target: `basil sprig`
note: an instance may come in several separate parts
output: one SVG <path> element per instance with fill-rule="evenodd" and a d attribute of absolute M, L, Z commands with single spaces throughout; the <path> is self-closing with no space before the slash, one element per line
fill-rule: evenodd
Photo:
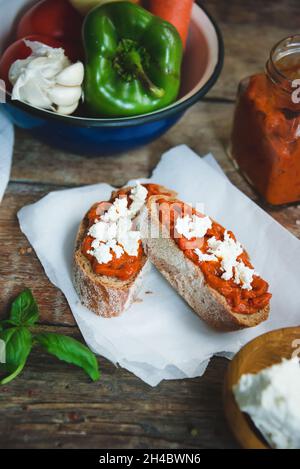
<path fill-rule="evenodd" d="M 5 363 L 0 363 L 0 384 L 7 384 L 18 376 L 22 371 L 26 363 L 33 346 L 40 345 L 50 354 L 65 362 L 81 367 L 89 376 L 94 382 L 100 378 L 100 374 L 96 357 L 85 345 L 70 337 L 53 333 L 34 333 L 33 328 L 39 318 L 38 306 L 30 290 L 26 288 L 13 302 L 11 308 L 9 318 L 0 322 L 0 339 L 5 342 Z"/>

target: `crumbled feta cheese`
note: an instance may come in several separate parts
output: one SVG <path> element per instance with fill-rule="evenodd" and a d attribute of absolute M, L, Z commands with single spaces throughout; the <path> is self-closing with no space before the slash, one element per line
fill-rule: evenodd
<path fill-rule="evenodd" d="M 242 375 L 239 381 L 233 388 L 234 395 L 239 406 L 242 411 L 248 413 L 256 426 L 272 447 L 280 449 L 300 449 L 300 373 L 299 358 L 295 357 L 289 360 L 286 360 L 265 369 L 256 374 L 246 374 Z"/>
<path fill-rule="evenodd" d="M 242 289 L 251 290 L 252 288 L 251 284 L 252 284 L 254 274 L 258 275 L 257 274 L 254 270 L 246 266 L 243 262 L 239 261 L 240 262 L 237 262 L 234 268 L 235 272 L 234 281 L 238 285 L 242 283 Z"/>
<path fill-rule="evenodd" d="M 92 251 L 87 252 L 94 256 L 99 264 L 105 264 L 111 261 L 112 259 L 112 255 L 110 251 L 110 247 L 106 244 L 101 242 L 102 243 L 98 243 L 98 246 L 95 246 Z"/>
<path fill-rule="evenodd" d="M 196 248 L 194 251 L 198 257 L 200 262 L 206 262 L 213 261 L 217 261 L 218 259 L 215 255 L 211 254 L 207 254 L 202 252 L 199 248 Z"/>
<path fill-rule="evenodd" d="M 137 184 L 132 188 L 131 192 L 130 197 L 132 200 L 131 206 L 130 207 L 130 211 L 131 217 L 134 217 L 141 209 L 145 203 L 147 196 L 148 192 L 146 188 L 143 186 L 137 181 Z"/>
<path fill-rule="evenodd" d="M 88 234 L 94 238 L 91 245 L 92 249 L 89 254 L 94 255 L 100 264 L 104 264 L 111 261 L 113 257 L 112 252 L 119 258 L 126 252 L 129 256 L 138 256 L 139 242 L 141 238 L 140 231 L 134 230 L 132 220 L 138 213 L 144 204 L 147 196 L 148 191 L 138 183 L 131 191 L 130 197 L 132 202 L 129 210 L 127 197 L 121 197 L 116 199 L 107 211 L 101 216 L 100 220 L 95 220 L 95 223 L 89 228 Z"/>
<path fill-rule="evenodd" d="M 221 278 L 225 280 L 229 280 L 233 278 L 235 283 L 241 286 L 242 289 L 252 290 L 252 286 L 253 276 L 257 274 L 254 269 L 247 267 L 243 262 L 238 260 L 238 257 L 243 253 L 243 248 L 239 242 L 230 237 L 229 233 L 225 231 L 223 240 L 217 240 L 216 237 L 212 237 L 207 241 L 208 246 L 207 253 L 203 253 L 199 248 L 195 249 L 194 251 L 198 257 L 200 262 L 221 260 L 221 268 L 223 272 Z"/>
<path fill-rule="evenodd" d="M 125 233 L 118 239 L 118 241 L 123 247 L 126 253 L 131 256 L 137 256 L 138 254 L 139 242 L 141 238 L 141 233 L 138 231 L 129 231 Z"/>
<path fill-rule="evenodd" d="M 110 239 L 106 244 L 115 254 L 117 259 L 118 259 L 124 254 L 124 250 L 122 246 L 118 245 L 116 239 Z"/>
<path fill-rule="evenodd" d="M 117 224 L 115 223 L 106 223 L 102 221 L 99 221 L 92 225 L 87 233 L 94 238 L 104 242 L 108 241 L 108 240 L 116 237 L 117 229 Z"/>
<path fill-rule="evenodd" d="M 221 267 L 224 272 L 221 277 L 225 280 L 230 280 L 233 276 L 233 269 L 237 262 L 237 258 L 243 251 L 241 244 L 230 237 L 229 233 L 225 230 L 224 237 L 224 241 L 218 240 L 214 237 L 211 237 L 208 241 L 208 247 L 209 245 L 208 253 L 213 254 L 221 260 Z"/>
<path fill-rule="evenodd" d="M 128 217 L 123 217 L 118 220 L 117 227 L 117 237 L 121 238 L 124 234 L 124 233 L 128 232 L 132 230 L 132 220 Z"/>
<path fill-rule="evenodd" d="M 110 222 L 116 222 L 119 218 L 128 216 L 129 214 L 127 197 L 116 198 L 115 200 L 106 213 L 101 216 L 101 220 L 102 220 L 107 223 Z"/>
<path fill-rule="evenodd" d="M 212 227 L 212 222 L 209 217 L 205 216 L 206 217 L 202 217 L 195 215 L 191 216 L 187 215 L 185 216 L 177 218 L 175 226 L 177 232 L 182 235 L 189 240 L 193 238 L 202 238 L 206 234 L 208 229 Z"/>

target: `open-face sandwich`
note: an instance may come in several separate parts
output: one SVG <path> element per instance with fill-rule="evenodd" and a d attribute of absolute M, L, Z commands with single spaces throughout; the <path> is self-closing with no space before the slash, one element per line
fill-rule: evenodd
<path fill-rule="evenodd" d="M 75 245 L 73 270 L 75 288 L 83 305 L 95 313 L 104 317 L 112 317 L 120 315 L 134 300 L 139 289 L 148 264 L 148 260 L 143 249 L 139 227 L 139 219 L 141 210 L 149 198 L 158 194 L 165 196 L 176 196 L 176 193 L 156 184 L 138 184 L 133 187 L 128 187 L 113 192 L 109 201 L 95 203 L 85 216 L 79 227 Z"/>
<path fill-rule="evenodd" d="M 142 215 L 141 224 L 142 236 L 145 250 L 150 260 L 200 317 L 213 327 L 222 330 L 233 330 L 257 325 L 268 318 L 271 295 L 268 291 L 268 283 L 260 277 L 251 264 L 249 256 L 232 232 L 227 230 L 215 221 L 199 212 L 190 206 L 172 197 L 159 195 L 149 198 Z"/>

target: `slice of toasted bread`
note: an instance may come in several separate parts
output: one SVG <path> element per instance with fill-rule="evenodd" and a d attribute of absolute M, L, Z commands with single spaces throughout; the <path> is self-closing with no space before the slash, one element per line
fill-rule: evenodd
<path fill-rule="evenodd" d="M 93 270 L 90 262 L 84 255 L 81 250 L 81 246 L 88 229 L 88 219 L 86 214 L 79 227 L 76 239 L 73 263 L 73 276 L 75 289 L 83 305 L 85 306 L 96 314 L 106 318 L 115 317 L 123 313 L 135 300 L 140 289 L 143 277 L 149 266 L 149 262 L 144 252 L 141 265 L 139 272 L 128 280 L 121 280 L 117 278 L 100 275 L 96 274 Z M 170 193 L 173 197 L 178 194 L 162 186 L 158 186 L 163 194 Z M 122 189 L 122 194 L 127 194 L 131 191 L 132 187 L 126 187 Z M 112 200 L 118 197 L 119 191 L 112 192 Z"/>
<path fill-rule="evenodd" d="M 174 240 L 170 238 L 168 229 L 160 223 L 156 201 L 157 197 L 151 197 L 148 202 L 141 216 L 141 229 L 144 248 L 149 258 L 161 273 L 185 300 L 197 314 L 197 315 L 215 329 L 226 331 L 230 331 L 255 326 L 268 318 L 269 310 L 269 305 L 253 314 L 240 314 L 233 311 L 228 304 L 224 296 L 208 285 L 200 268 L 191 261 L 177 245 Z M 154 232 L 157 237 L 152 237 Z"/>
<path fill-rule="evenodd" d="M 93 270 L 90 262 L 84 255 L 81 250 L 82 242 L 86 234 L 88 226 L 88 221 L 86 216 L 81 222 L 76 239 L 73 266 L 73 276 L 75 289 L 83 305 L 85 306 L 96 314 L 106 318 L 114 317 L 118 316 L 130 306 L 135 299 L 138 291 L 141 285 L 142 278 L 147 268 L 149 263 L 144 253 L 140 271 L 132 278 L 125 281 L 115 278 L 96 274 Z"/>

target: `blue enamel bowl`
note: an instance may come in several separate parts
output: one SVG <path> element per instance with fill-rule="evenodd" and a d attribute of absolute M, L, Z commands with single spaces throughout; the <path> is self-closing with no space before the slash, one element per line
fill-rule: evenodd
<path fill-rule="evenodd" d="M 37 138 L 48 144 L 69 152 L 85 155 L 102 155 L 122 152 L 148 143 L 161 136 L 180 119 L 186 110 L 206 94 L 214 84 L 218 78 L 222 69 L 224 53 L 222 37 L 217 25 L 204 9 L 198 5 L 194 4 L 190 29 L 182 67 L 182 84 L 178 100 L 171 105 L 161 110 L 139 116 L 127 118 L 91 118 L 72 116 L 64 116 L 48 111 L 36 108 L 18 101 L 12 101 L 7 93 L 6 98 L 6 103 L 2 104 L 3 109 L 13 123 L 20 128 L 27 129 Z"/>

